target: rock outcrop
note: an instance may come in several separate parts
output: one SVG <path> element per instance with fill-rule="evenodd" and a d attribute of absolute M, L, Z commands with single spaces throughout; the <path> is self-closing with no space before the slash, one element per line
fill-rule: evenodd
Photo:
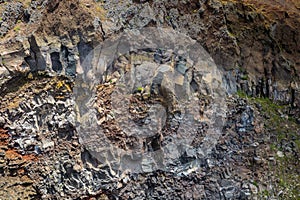
<path fill-rule="evenodd" d="M 202 199 L 249 199 L 272 198 L 299 199 L 299 181 L 300 65 L 300 3 L 296 0 L 193 0 L 189 1 L 145 0 L 106 1 L 82 0 L 32 0 L 20 1 L 0 0 L 0 196 L 5 199 Z M 208 123 L 190 124 L 191 118 L 182 118 L 181 114 L 197 103 L 197 116 Z M 191 140 L 191 144 L 168 148 L 172 142 L 180 139 L 176 134 L 179 124 L 183 124 L 181 139 Z M 100 154 L 105 142 L 122 151 L 131 151 L 131 154 L 120 156 L 119 152 Z M 143 30 L 157 28 L 161 30 L 171 30 L 162 36 L 153 34 L 151 39 L 142 37 Z M 187 41 L 199 44 L 196 49 L 178 51 Z M 144 125 L 148 131 L 140 131 L 132 124 L 116 122 L 127 122 L 128 117 L 138 125 Z M 92 141 L 87 129 L 102 130 L 104 139 L 97 133 Z M 141 152 L 152 152 L 154 159 L 140 159 Z M 210 127 L 223 126 L 218 134 L 208 134 Z M 160 158 L 159 150 L 172 152 L 169 159 Z M 167 125 L 160 127 L 161 133 L 153 124 L 164 124 L 160 121 L 165 121 Z M 123 42 L 116 42 L 124 33 L 128 34 Z M 180 99 L 195 99 L 183 105 Z M 120 98 L 130 95 L 129 104 Z M 153 46 L 154 41 L 169 47 Z M 224 114 L 227 108 L 226 119 L 216 118 Z M 86 126 L 81 128 L 78 121 Z M 124 87 L 128 90 L 125 95 Z M 210 116 L 216 117 L 206 120 Z"/>
<path fill-rule="evenodd" d="M 11 24 L 7 30 L 15 28 L 20 29 L 3 32 L 6 39 L 2 41 L 2 74 L 24 70 L 26 68 L 36 70 L 36 62 L 42 70 L 46 68 L 50 71 L 59 72 L 74 76 L 76 64 L 96 45 L 104 39 L 125 29 L 143 28 L 149 26 L 156 26 L 160 27 L 167 26 L 186 34 L 195 39 L 210 53 L 219 67 L 225 69 L 227 74 L 225 79 L 228 83 L 228 91 L 233 92 L 243 90 L 249 95 L 267 97 L 277 101 L 298 105 L 299 83 L 299 29 L 299 11 L 297 2 L 289 0 L 283 4 L 279 1 L 271 2 L 267 1 L 261 2 L 252 0 L 242 2 L 233 0 L 223 1 L 214 0 L 185 2 L 151 1 L 130 3 L 131 1 L 97 3 L 90 1 L 79 2 L 74 0 L 65 2 L 56 1 L 32 2 L 28 8 L 17 2 L 18 8 L 14 8 L 15 4 L 8 4 L 6 9 L 13 9 L 15 14 L 9 18 L 2 17 L 3 23 Z M 13 48 L 13 52 L 6 50 Z M 7 22 L 10 18 L 12 22 Z"/>

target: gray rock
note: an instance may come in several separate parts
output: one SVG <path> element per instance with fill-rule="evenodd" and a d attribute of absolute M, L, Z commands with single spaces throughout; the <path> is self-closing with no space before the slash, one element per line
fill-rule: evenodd
<path fill-rule="evenodd" d="M 6 122 L 5 118 L 1 116 L 0 117 L 0 126 L 4 126 Z"/>
<path fill-rule="evenodd" d="M 13 2 L 7 4 L 4 11 L 1 16 L 0 27 L 0 35 L 3 36 L 11 29 L 14 27 L 17 22 L 18 19 L 20 19 L 22 14 L 23 14 L 24 10 L 22 3 L 18 2 Z"/>
<path fill-rule="evenodd" d="M 186 63 L 183 63 L 179 62 L 178 64 L 177 62 L 176 69 L 176 70 L 182 74 L 183 76 L 185 74 L 188 69 L 188 67 L 184 64 Z"/>

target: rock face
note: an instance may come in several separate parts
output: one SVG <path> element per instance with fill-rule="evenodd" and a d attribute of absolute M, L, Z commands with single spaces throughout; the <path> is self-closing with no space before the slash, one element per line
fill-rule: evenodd
<path fill-rule="evenodd" d="M 188 4 L 184 1 L 178 1 L 170 3 L 169 1 L 152 1 L 137 5 L 126 6 L 126 2 L 123 4 L 107 2 L 105 6 L 111 10 L 109 17 L 121 23 L 113 26 L 109 23 L 103 22 L 105 32 L 117 31 L 125 27 L 136 28 L 140 28 L 146 25 L 151 26 L 162 26 L 167 25 L 188 35 L 199 42 L 212 56 L 218 66 L 229 71 L 227 77 L 229 83 L 234 82 L 233 87 L 229 84 L 230 91 L 243 90 L 250 95 L 267 97 L 278 101 L 295 103 L 292 97 L 291 82 L 296 82 L 299 86 L 299 65 L 298 61 L 299 53 L 298 51 L 299 47 L 299 15 L 298 4 L 292 1 L 285 1 L 284 5 L 279 1 L 269 1 L 259 2 L 254 0 L 240 2 L 238 1 L 224 1 L 210 0 L 208 1 L 192 1 Z M 286 34 L 282 34 L 282 30 L 286 31 Z"/>
<path fill-rule="evenodd" d="M 15 2 L 17 3 L 12 3 L 5 6 L 4 11 L 2 14 L 1 19 L 1 28 L 0 30 L 1 36 L 5 35 L 9 30 L 13 28 L 17 21 L 18 20 L 20 19 L 22 14 L 24 11 L 23 4 L 19 2 Z"/>
<path fill-rule="evenodd" d="M 1 129 L 0 130 L 1 158 L 0 163 L 1 175 L 0 179 L 1 183 L 1 191 L 0 193 L 2 198 L 6 199 L 10 199 L 12 197 L 17 198 L 30 199 L 36 195 L 36 191 L 33 186 L 33 180 L 27 175 L 26 169 L 30 163 L 36 160 L 36 156 L 32 154 L 22 155 L 12 148 L 9 145 L 11 141 L 10 135 L 5 130 Z"/>
<path fill-rule="evenodd" d="M 267 97 L 277 101 L 298 105 L 299 81 L 299 51 L 299 20 L 298 3 L 291 0 L 286 0 L 284 4 L 280 1 L 268 1 L 260 2 L 253 0 L 240 2 L 232 0 L 224 1 L 213 0 L 205 1 L 193 1 L 188 4 L 184 1 L 173 2 L 165 1 L 156 1 L 134 2 L 129 1 L 115 2 L 108 1 L 101 4 L 90 1 L 72 1 L 62 2 L 61 1 L 33 1 L 30 5 L 12 4 L 3 7 L 2 28 L 9 30 L 2 33 L 6 39 L 2 41 L 1 53 L 3 66 L 1 68 L 2 74 L 19 71 L 44 69 L 73 76 L 75 72 L 76 64 L 80 63 L 88 51 L 104 39 L 119 32 L 124 29 L 137 29 L 149 26 L 156 26 L 160 27 L 167 26 L 186 34 L 200 43 L 212 56 L 217 65 L 221 68 L 226 69 L 227 74 L 225 79 L 228 83 L 228 89 L 231 93 L 241 89 L 249 95 Z M 14 11 L 12 16 L 5 9 Z M 7 29 L 6 24 L 11 24 Z"/>
<path fill-rule="evenodd" d="M 204 157 L 212 148 L 221 134 L 226 112 L 225 99 L 226 94 L 222 84 L 222 76 L 216 65 L 202 47 L 195 41 L 170 29 L 157 29 L 150 28 L 132 32 L 128 31 L 113 42 L 109 41 L 98 47 L 86 57 L 87 62 L 83 62 L 82 66 L 83 70 L 79 73 L 75 82 L 74 93 L 80 114 L 80 126 L 78 130 L 83 143 L 90 152 L 104 164 L 108 162 L 111 167 L 119 171 L 143 172 L 157 169 L 177 171 L 169 166 L 180 158 L 188 159 L 181 155 L 186 153 L 190 159 Z M 202 131 L 205 136 L 201 144 L 191 147 L 192 143 L 196 144 L 195 140 L 200 140 L 197 136 Z M 98 99 L 95 106 L 92 102 L 95 91 L 89 88 L 94 88 L 98 85 Z M 98 117 L 95 116 L 95 110 L 94 106 L 98 107 Z M 117 59 L 115 55 L 120 55 Z M 147 166 L 147 170 L 142 169 Z"/>
<path fill-rule="evenodd" d="M 75 0 L 62 1 L 56 0 L 0 1 L 0 196 L 5 199 L 254 199 L 268 198 L 299 199 L 299 181 L 300 90 L 299 86 L 300 6 L 297 0 L 242 0 L 205 0 L 177 1 L 155 0 L 146 1 L 138 0 L 111 1 Z"/>
<path fill-rule="evenodd" d="M 102 42 L 102 35 L 101 26 L 95 22 L 96 18 L 93 14 L 88 12 L 86 5 L 75 1 L 59 2 L 61 1 L 44 1 L 42 2 L 32 2 L 28 8 L 20 14 L 20 19 L 14 26 L 21 30 L 11 30 L 1 42 L 1 55 L 2 61 L 1 68 L 2 74 L 15 73 L 20 71 L 24 72 L 45 70 L 51 73 L 62 74 L 69 76 L 75 76 L 76 72 L 76 64 L 79 63 L 79 53 L 82 57 L 86 52 L 90 50 L 93 42 Z M 27 12 L 27 18 L 24 17 Z M 64 15 L 61 17 L 56 17 L 60 15 Z"/>

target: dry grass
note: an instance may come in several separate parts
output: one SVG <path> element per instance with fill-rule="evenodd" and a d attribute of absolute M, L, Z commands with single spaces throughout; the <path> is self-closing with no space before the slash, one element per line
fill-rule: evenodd
<path fill-rule="evenodd" d="M 269 19 L 273 19 L 277 17 L 279 13 L 285 12 L 291 15 L 295 15 L 299 17 L 300 16 L 299 11 L 300 5 L 300 1 L 298 0 L 283 0 L 285 1 L 279 0 L 231 0 L 221 0 L 223 4 L 227 4 L 229 2 L 233 2 L 237 3 L 240 2 L 246 5 L 250 6 L 254 8 L 259 12 L 263 14 L 269 18 Z"/>
<path fill-rule="evenodd" d="M 81 8 L 85 9 L 88 12 L 94 16 L 100 17 L 99 18 L 100 20 L 104 20 L 106 19 L 106 15 L 107 11 L 103 8 L 103 3 L 101 2 L 96 2 L 92 0 L 83 0 L 79 2 L 81 3 L 80 4 Z"/>

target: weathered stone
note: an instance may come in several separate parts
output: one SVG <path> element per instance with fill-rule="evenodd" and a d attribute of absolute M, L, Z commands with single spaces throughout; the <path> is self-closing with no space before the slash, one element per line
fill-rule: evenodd
<path fill-rule="evenodd" d="M 0 196 L 5 199 L 72 199 L 83 198 L 107 199 L 111 198 L 130 199 L 228 199 L 291 198 L 287 192 L 297 190 L 293 187 L 298 183 L 288 183 L 285 189 L 276 183 L 275 171 L 271 171 L 269 160 L 278 173 L 282 159 L 273 158 L 286 156 L 284 167 L 290 174 L 300 167 L 290 163 L 299 155 L 296 147 L 299 137 L 291 135 L 299 132 L 299 34 L 299 4 L 294 1 L 237 1 L 233 0 L 223 1 L 216 0 L 198 1 L 104 1 L 100 3 L 89 0 L 83 2 L 75 1 L 42 0 L 18 2 L 0 0 L 1 17 L 0 22 L 0 34 L 5 35 L 0 41 L 0 91 L 1 95 L 0 114 L 0 128 L 4 126 L 9 132 L 0 130 L 0 183 Z M 204 126 L 197 126 L 197 135 L 192 145 L 196 146 L 206 142 L 216 148 L 208 148 L 210 153 L 201 148 L 194 152 L 189 149 L 165 171 L 159 171 L 161 158 L 157 154 L 153 161 L 144 159 L 143 169 L 149 173 L 124 172 L 123 177 L 115 167 L 119 165 L 111 162 L 109 166 L 99 162 L 98 153 L 86 149 L 82 142 L 85 138 L 74 130 L 75 124 L 74 103 L 71 99 L 72 82 L 56 79 L 56 75 L 74 76 L 76 66 L 78 75 L 84 73 L 83 62 L 91 51 L 100 41 L 114 39 L 117 33 L 134 29 L 146 27 L 171 27 L 201 43 L 214 59 L 219 68 L 227 70 L 223 78 L 227 93 L 233 94 L 240 90 L 253 97 L 262 97 L 281 102 L 290 104 L 286 111 L 281 111 L 274 115 L 272 104 L 268 109 L 271 113 L 264 112 L 266 105 L 253 104 L 249 107 L 250 101 L 235 97 L 227 98 L 229 107 L 227 115 L 227 123 L 215 144 L 203 139 L 207 135 Z M 176 54 L 182 56 L 187 52 L 177 52 L 185 37 L 175 39 L 175 45 L 154 50 L 156 46 L 144 50 L 145 54 L 115 58 L 120 61 L 113 67 L 120 70 L 111 74 L 111 65 L 100 60 L 102 73 L 108 69 L 107 77 L 90 73 L 88 78 L 100 81 L 106 80 L 111 82 L 104 84 L 107 88 L 99 113 L 106 116 L 101 119 L 99 125 L 105 125 L 107 119 L 111 122 L 117 117 L 110 111 L 108 98 L 123 73 L 133 68 L 129 63 L 136 65 L 146 64 L 137 71 L 141 85 L 132 84 L 133 90 L 142 87 L 141 91 L 133 97 L 138 99 L 132 107 L 135 114 L 139 114 L 147 108 L 142 102 L 154 100 L 151 95 L 161 95 L 169 107 L 177 100 L 174 96 L 183 99 L 193 94 L 186 89 L 190 87 L 204 95 L 212 94 L 205 82 L 219 83 L 208 76 L 203 77 L 203 72 L 208 71 L 210 65 L 205 62 L 201 63 L 202 72 L 192 73 L 195 58 L 210 56 L 199 53 L 198 49 L 191 46 L 189 65 L 176 58 Z M 158 149 L 172 141 L 177 141 L 189 134 L 191 124 L 186 124 L 180 136 L 170 137 L 165 131 L 156 137 L 145 140 L 145 150 Z M 109 137 L 124 147 L 141 142 L 132 137 L 124 141 L 123 133 L 119 133 L 117 127 L 109 125 Z M 154 66 L 164 65 L 163 70 L 155 75 L 156 87 L 150 87 L 151 80 L 146 79 L 150 62 Z M 198 116 L 210 114 L 202 112 L 212 109 L 210 101 L 203 101 L 200 96 L 194 98 L 203 105 Z M 98 150 L 105 142 L 96 132 L 89 141 Z M 174 112 L 175 120 L 170 121 L 170 128 L 177 130 L 181 115 Z M 30 70 L 46 70 L 46 74 L 25 74 Z M 169 148 L 175 157 L 180 154 L 181 149 Z M 288 177 L 287 181 L 293 180 L 298 174 L 286 176 L 285 172 L 279 177 Z M 85 89 L 91 86 L 83 87 L 81 98 L 89 99 Z M 164 116 L 161 106 L 151 112 Z M 94 102 L 82 101 L 78 110 Z M 193 162 L 195 155 L 204 158 Z M 277 140 L 278 144 L 273 147 L 268 146 Z M 107 158 L 115 156 L 108 151 Z M 149 40 L 144 40 L 142 45 L 149 44 Z M 120 46 L 121 55 L 126 47 Z M 87 115 L 85 119 L 90 119 L 95 115 Z M 159 35 L 153 35 L 161 43 Z M 134 41 L 139 38 L 132 37 L 130 41 Z M 273 119 L 279 119 L 270 126 Z M 161 139 L 166 142 L 159 146 Z M 109 55 L 119 55 L 109 51 Z M 140 123 L 150 123 L 146 119 Z M 278 140 L 277 135 L 285 136 Z M 90 136 L 88 130 L 84 136 Z M 169 76 L 174 71 L 175 77 Z M 140 158 L 134 154 L 133 159 Z M 89 131 L 95 130 L 92 125 Z"/>

